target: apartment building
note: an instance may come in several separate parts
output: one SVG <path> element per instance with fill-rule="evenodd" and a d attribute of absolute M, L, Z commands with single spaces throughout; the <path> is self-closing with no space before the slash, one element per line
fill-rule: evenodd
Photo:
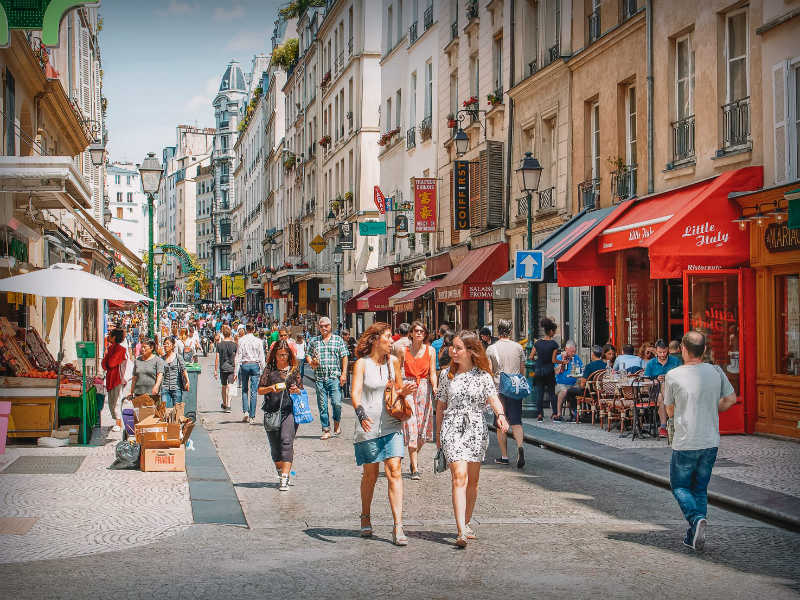
<path fill-rule="evenodd" d="M 398 268 L 401 287 L 387 299 L 395 322 L 423 319 L 432 328 L 433 291 L 418 289 L 426 283 L 425 261 L 435 249 L 438 199 L 445 186 L 438 186 L 437 147 L 442 129 L 438 113 L 438 91 L 439 55 L 442 28 L 440 24 L 437 4 L 429 0 L 384 0 L 382 5 L 383 17 L 383 55 L 380 62 L 381 88 L 381 135 L 379 139 L 380 189 L 388 200 L 384 216 L 387 234 L 379 238 L 379 268 Z M 415 220 L 415 190 L 418 186 L 432 203 L 419 225 Z"/>
<path fill-rule="evenodd" d="M 126 247 L 139 257 L 143 256 L 148 247 L 148 201 L 142 190 L 140 177 L 136 164 L 115 162 L 107 165 L 105 169 L 106 175 L 105 188 L 108 194 L 108 209 L 110 213 L 110 221 L 106 226 L 108 230 L 119 238 Z"/>
<path fill-rule="evenodd" d="M 196 189 L 196 233 L 197 255 L 198 264 L 202 266 L 208 277 L 210 271 L 213 246 L 212 207 L 214 200 L 214 170 L 212 164 L 198 167 L 195 177 Z M 202 290 L 202 298 L 211 301 L 210 289 Z"/>

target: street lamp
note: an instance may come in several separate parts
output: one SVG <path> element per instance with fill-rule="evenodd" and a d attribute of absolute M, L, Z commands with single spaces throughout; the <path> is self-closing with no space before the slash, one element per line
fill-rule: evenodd
<path fill-rule="evenodd" d="M 462 156 L 468 152 L 470 143 L 469 138 L 463 129 L 459 127 L 454 137 L 454 140 L 456 148 L 456 152 L 458 156 Z"/>
<path fill-rule="evenodd" d="M 248 284 L 250 277 L 250 256 L 251 246 L 249 242 L 245 249 L 245 263 L 243 271 L 244 271 L 245 283 L 245 311 L 249 311 L 250 307 L 249 306 L 250 295 L 248 295 L 247 290 Z"/>
<path fill-rule="evenodd" d="M 98 167 L 104 164 L 105 159 L 106 149 L 105 144 L 97 140 L 90 145 L 88 149 L 93 166 Z"/>
<path fill-rule="evenodd" d="M 542 172 L 542 168 L 538 160 L 532 156 L 532 152 L 526 152 L 516 172 L 518 175 L 520 188 L 526 193 L 527 211 L 527 250 L 533 250 L 533 236 L 532 193 L 538 189 Z M 526 357 L 526 370 L 530 374 L 534 367 L 534 362 L 530 357 L 533 346 L 534 328 L 533 302 L 534 286 L 533 281 L 528 281 L 528 327 Z M 531 411 L 532 395 L 528 399 L 528 411 Z M 540 403 L 544 400 L 540 398 Z"/>
<path fill-rule="evenodd" d="M 341 291 L 341 266 L 343 263 L 344 252 L 340 245 L 337 245 L 334 250 L 334 261 L 336 265 L 337 304 L 337 329 L 340 333 L 341 331 L 343 321 L 342 316 Z"/>
<path fill-rule="evenodd" d="M 153 254 L 154 250 L 153 231 L 154 200 L 153 196 L 158 190 L 161 177 L 163 170 L 154 152 L 149 152 L 139 168 L 143 192 L 148 196 L 148 296 L 153 300 L 154 280 L 154 269 Z M 148 303 L 148 324 L 150 336 L 155 336 L 154 323 L 153 301 Z"/>

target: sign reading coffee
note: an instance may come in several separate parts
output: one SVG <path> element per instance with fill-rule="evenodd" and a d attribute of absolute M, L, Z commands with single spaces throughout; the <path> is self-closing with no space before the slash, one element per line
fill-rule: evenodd
<path fill-rule="evenodd" d="M 764 235 L 764 242 L 766 247 L 769 252 L 780 252 L 796 250 L 800 250 L 800 230 L 790 229 L 783 223 L 773 223 L 767 226 Z"/>

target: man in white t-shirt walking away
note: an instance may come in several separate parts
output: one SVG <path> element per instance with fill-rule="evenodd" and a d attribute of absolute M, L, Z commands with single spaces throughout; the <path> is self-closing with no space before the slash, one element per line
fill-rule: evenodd
<path fill-rule="evenodd" d="M 674 432 L 670 470 L 670 481 L 673 494 L 690 526 L 684 539 L 684 545 L 700 551 L 705 545 L 707 521 L 707 489 L 720 442 L 718 413 L 726 411 L 736 403 L 736 393 L 724 372 L 718 366 L 702 362 L 706 344 L 705 335 L 696 331 L 690 331 L 682 338 L 681 347 L 684 364 L 671 370 L 665 375 L 664 390 L 664 404 L 669 418 L 674 418 Z"/>

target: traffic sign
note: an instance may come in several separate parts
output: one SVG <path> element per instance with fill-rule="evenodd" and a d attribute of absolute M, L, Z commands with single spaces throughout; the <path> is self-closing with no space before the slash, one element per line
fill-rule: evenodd
<path fill-rule="evenodd" d="M 323 238 L 318 234 L 317 234 L 309 244 L 312 249 L 314 249 L 317 254 L 321 253 L 325 248 L 327 244 Z"/>
<path fill-rule="evenodd" d="M 515 259 L 515 278 L 536 281 L 543 281 L 543 266 L 544 260 L 543 251 L 539 250 L 522 250 L 516 252 Z"/>

